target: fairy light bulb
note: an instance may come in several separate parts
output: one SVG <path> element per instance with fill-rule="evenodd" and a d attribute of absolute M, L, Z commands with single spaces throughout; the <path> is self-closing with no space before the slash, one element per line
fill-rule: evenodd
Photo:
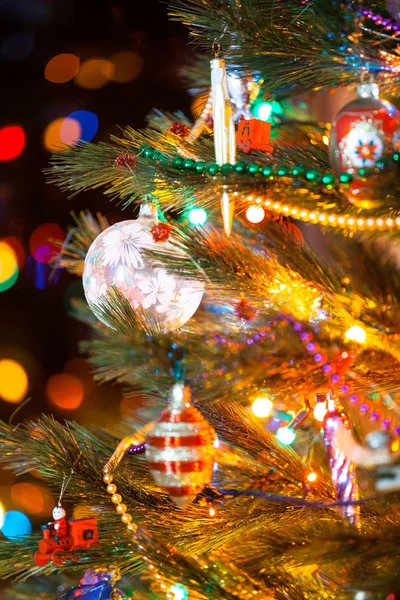
<path fill-rule="evenodd" d="M 269 416 L 273 408 L 273 404 L 271 400 L 267 397 L 258 397 L 252 404 L 252 411 L 255 416 L 259 418 L 265 418 Z"/>
<path fill-rule="evenodd" d="M 361 327 L 356 325 L 351 327 L 345 332 L 344 338 L 348 340 L 356 342 L 360 344 L 364 344 L 366 341 L 366 333 L 364 329 Z"/>
<path fill-rule="evenodd" d="M 256 101 L 251 107 L 252 112 L 256 118 L 262 121 L 268 121 L 271 115 L 273 108 L 272 104 L 270 102 L 263 100 Z"/>
<path fill-rule="evenodd" d="M 314 408 L 313 413 L 315 419 L 320 422 L 323 422 L 326 414 L 327 410 L 326 402 L 317 402 L 317 403 Z"/>
<path fill-rule="evenodd" d="M 188 218 L 190 223 L 195 226 L 201 226 L 205 224 L 208 218 L 207 212 L 202 208 L 193 208 L 189 211 Z"/>
<path fill-rule="evenodd" d="M 317 474 L 314 472 L 312 472 L 307 475 L 307 481 L 311 483 L 316 481 L 317 477 Z"/>
<path fill-rule="evenodd" d="M 188 591 L 184 585 L 182 584 L 173 584 L 168 591 L 168 597 L 172 600 L 187 600 L 189 596 Z"/>
<path fill-rule="evenodd" d="M 277 438 L 280 443 L 284 445 L 288 445 L 292 444 L 295 439 L 296 435 L 295 431 L 289 427 L 287 425 L 286 427 L 282 427 L 277 430 L 276 435 Z"/>
<path fill-rule="evenodd" d="M 261 223 L 265 216 L 265 212 L 261 205 L 253 205 L 249 207 L 248 207 L 246 211 L 246 217 L 249 222 L 255 224 Z"/>

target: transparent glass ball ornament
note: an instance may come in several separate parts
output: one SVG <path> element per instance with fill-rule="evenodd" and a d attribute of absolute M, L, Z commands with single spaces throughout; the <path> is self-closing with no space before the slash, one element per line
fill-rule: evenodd
<path fill-rule="evenodd" d="M 144 250 L 165 250 L 177 253 L 170 236 L 168 241 L 158 243 L 153 240 L 151 229 L 157 221 L 157 209 L 153 203 L 145 203 L 141 206 L 138 219 L 119 222 L 109 227 L 96 238 L 90 247 L 86 256 L 83 274 L 83 284 L 86 300 L 96 316 L 106 325 L 112 327 L 99 312 L 96 308 L 101 300 L 105 300 L 108 292 L 115 287 L 127 299 L 134 310 L 141 310 L 160 326 L 163 332 L 177 330 L 191 318 L 200 305 L 204 290 L 204 283 L 172 274 L 164 268 L 157 266 L 145 255 Z"/>

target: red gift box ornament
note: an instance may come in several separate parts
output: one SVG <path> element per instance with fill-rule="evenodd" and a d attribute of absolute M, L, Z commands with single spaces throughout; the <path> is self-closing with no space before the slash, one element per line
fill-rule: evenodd
<path fill-rule="evenodd" d="M 347 174 L 351 176 L 348 182 L 343 181 L 343 192 L 350 202 L 361 208 L 374 208 L 393 202 L 386 198 L 394 189 L 398 181 L 398 163 L 394 161 L 393 155 L 399 147 L 400 113 L 392 104 L 379 98 L 379 90 L 376 84 L 371 83 L 358 85 L 358 98 L 343 107 L 336 116 L 332 125 L 329 150 L 332 168 L 336 175 Z"/>
<path fill-rule="evenodd" d="M 213 471 L 215 449 L 213 444 L 216 438 L 215 431 L 197 409 L 193 407 L 190 401 L 190 389 L 182 384 L 176 383 L 172 389 L 170 405 L 163 412 L 148 435 L 146 446 L 146 458 L 151 473 L 157 485 L 165 491 L 181 509 L 194 499 L 211 480 Z"/>
<path fill-rule="evenodd" d="M 259 119 L 250 119 L 239 122 L 236 137 L 237 146 L 244 152 L 248 153 L 252 150 L 258 150 L 268 152 L 272 152 L 272 146 L 270 143 L 271 123 L 258 120 Z"/>

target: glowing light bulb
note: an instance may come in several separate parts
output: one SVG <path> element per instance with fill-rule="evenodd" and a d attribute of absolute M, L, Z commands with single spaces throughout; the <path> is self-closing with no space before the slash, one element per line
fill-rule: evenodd
<path fill-rule="evenodd" d="M 261 205 L 253 205 L 249 207 L 248 207 L 246 211 L 246 217 L 249 222 L 255 224 L 262 222 L 265 216 L 265 212 Z"/>
<path fill-rule="evenodd" d="M 286 427 L 282 427 L 277 430 L 276 435 L 278 441 L 284 445 L 289 445 L 295 440 L 296 434 L 294 430 L 287 426 Z"/>
<path fill-rule="evenodd" d="M 310 482 L 315 482 L 317 478 L 317 474 L 314 472 L 312 472 L 307 475 L 307 481 Z"/>
<path fill-rule="evenodd" d="M 271 103 L 267 101 L 259 101 L 261 102 L 256 102 L 252 111 L 255 117 L 263 121 L 268 121 L 269 117 L 270 117 L 272 112 L 272 108 L 273 108 Z"/>
<path fill-rule="evenodd" d="M 315 419 L 320 422 L 323 422 L 326 414 L 327 410 L 326 402 L 317 402 L 317 403 L 314 408 L 313 413 Z"/>
<path fill-rule="evenodd" d="M 168 593 L 171 600 L 187 600 L 189 596 L 188 592 L 184 585 L 182 584 L 175 584 L 170 587 Z"/>
<path fill-rule="evenodd" d="M 267 397 L 259 397 L 253 402 L 252 407 L 252 411 L 255 416 L 261 418 L 265 418 L 269 416 L 273 408 L 273 404 L 271 400 Z"/>
<path fill-rule="evenodd" d="M 189 213 L 188 216 L 189 221 L 192 225 L 197 226 L 201 226 L 205 224 L 208 218 L 207 212 L 202 208 L 192 208 Z"/>
<path fill-rule="evenodd" d="M 366 341 L 366 334 L 365 330 L 361 327 L 356 325 L 351 327 L 345 332 L 345 336 L 344 337 L 349 340 L 356 342 L 360 344 L 364 344 Z"/>

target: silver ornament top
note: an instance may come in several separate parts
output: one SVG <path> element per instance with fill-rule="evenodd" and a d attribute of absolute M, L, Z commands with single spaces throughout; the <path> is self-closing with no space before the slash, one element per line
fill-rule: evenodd
<path fill-rule="evenodd" d="M 370 97 L 378 98 L 379 96 L 379 86 L 375 83 L 362 83 L 358 85 L 357 90 L 358 96 L 361 98 L 372 98 Z"/>

